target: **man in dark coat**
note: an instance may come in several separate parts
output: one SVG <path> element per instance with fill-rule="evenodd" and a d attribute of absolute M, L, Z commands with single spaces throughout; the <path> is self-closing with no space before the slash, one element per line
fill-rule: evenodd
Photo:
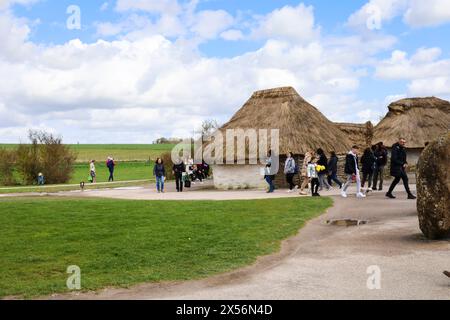
<path fill-rule="evenodd" d="M 399 141 L 392 146 L 391 157 L 391 165 L 390 172 L 394 179 L 388 191 L 385 196 L 392 199 L 396 199 L 395 198 L 392 193 L 397 184 L 402 180 L 406 191 L 408 194 L 408 199 L 416 199 L 416 197 L 411 193 L 408 182 L 408 177 L 406 171 L 407 166 L 408 168 L 406 148 L 405 150 L 406 141 L 404 138 L 400 138 Z"/>
<path fill-rule="evenodd" d="M 176 188 L 177 192 L 183 192 L 183 174 L 186 170 L 185 171 L 185 166 L 184 162 L 180 159 L 179 158 L 173 166 L 172 170 L 175 177 L 176 183 Z"/>

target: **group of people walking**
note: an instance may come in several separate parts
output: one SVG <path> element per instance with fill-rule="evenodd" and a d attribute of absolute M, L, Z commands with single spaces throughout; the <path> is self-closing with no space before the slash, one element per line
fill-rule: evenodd
<path fill-rule="evenodd" d="M 184 187 L 189 187 L 198 181 L 201 183 L 209 177 L 210 172 L 209 165 L 204 161 L 199 164 L 194 164 L 193 160 L 190 158 L 183 161 L 180 158 L 172 167 L 172 172 L 175 178 L 177 192 L 182 192 Z M 153 168 L 153 175 L 156 180 L 157 193 L 163 193 L 166 176 L 166 171 L 164 163 L 161 158 L 158 157 Z M 108 182 L 114 182 L 114 174 L 116 163 L 112 156 L 109 156 L 106 161 L 106 167 L 108 168 L 109 174 Z M 92 183 L 96 183 L 97 172 L 96 171 L 96 160 L 91 160 L 89 163 L 89 172 L 88 181 Z"/>
<path fill-rule="evenodd" d="M 296 163 L 292 153 L 288 152 L 284 167 L 284 172 L 289 188 L 288 192 L 292 192 L 299 187 L 294 182 L 294 176 L 299 173 L 302 179 L 299 192 L 302 195 L 308 195 L 305 191 L 308 185 L 312 196 L 320 196 L 319 191 L 332 189 L 333 182 L 340 188 L 342 197 L 347 198 L 347 192 L 348 188 L 352 183 L 356 183 L 356 194 L 357 198 L 365 198 L 369 191 L 383 190 L 383 185 L 385 172 L 385 168 L 388 162 L 388 150 L 381 141 L 370 148 L 366 148 L 360 159 L 359 155 L 359 147 L 355 145 L 347 154 L 345 159 L 344 170 L 346 180 L 342 183 L 338 177 L 338 164 L 339 160 L 335 152 L 330 152 L 330 158 L 328 159 L 323 149 L 311 150 L 306 153 L 300 169 Z M 409 199 L 417 199 L 410 190 L 406 171 L 408 166 L 405 146 L 406 142 L 405 138 L 400 138 L 398 142 L 393 145 L 391 151 L 391 156 L 390 173 L 394 178 L 386 195 L 389 198 L 395 198 L 393 191 L 397 184 L 402 180 Z M 269 193 L 274 192 L 275 188 L 274 181 L 275 175 L 266 173 L 265 178 L 269 186 Z M 268 158 L 266 162 L 266 169 L 270 168 L 273 162 L 271 150 L 269 151 Z M 367 190 L 362 191 L 367 182 Z"/>
<path fill-rule="evenodd" d="M 195 184 L 198 180 L 201 184 L 202 182 L 209 177 L 209 165 L 204 161 L 199 164 L 194 164 L 194 161 L 190 158 L 184 161 L 179 159 L 173 164 L 172 168 L 172 172 L 175 178 L 176 188 L 177 192 L 183 192 L 184 187 L 191 187 L 191 184 Z M 153 174 L 156 178 L 156 185 L 158 193 L 164 193 L 164 183 L 166 176 L 166 171 L 162 159 L 158 158 L 155 164 Z"/>
<path fill-rule="evenodd" d="M 311 150 L 306 153 L 300 167 L 296 162 L 291 151 L 287 153 L 283 169 L 289 188 L 288 192 L 293 192 L 298 189 L 301 195 L 308 195 L 305 191 L 308 185 L 312 196 L 320 196 L 319 192 L 323 190 L 329 190 L 333 188 L 333 184 L 337 185 L 341 191 L 342 197 L 347 198 L 347 190 L 352 183 L 356 183 L 356 198 L 365 198 L 368 191 L 383 190 L 383 178 L 385 174 L 385 168 L 388 162 L 388 150 L 381 141 L 370 148 L 366 148 L 360 159 L 358 146 L 353 146 L 346 156 L 344 167 L 345 179 L 343 183 L 338 177 L 338 158 L 336 152 L 331 152 L 329 159 L 323 149 Z M 408 164 L 405 146 L 407 141 L 401 137 L 391 148 L 390 174 L 394 178 L 386 194 L 388 198 L 395 198 L 393 191 L 399 182 L 402 181 L 409 199 L 417 199 L 410 190 L 407 173 Z M 204 161 L 196 165 L 191 158 L 183 160 L 179 158 L 172 166 L 172 172 L 175 178 L 176 192 L 183 192 L 183 187 L 189 187 L 198 181 L 201 183 L 209 177 L 209 165 Z M 156 179 L 157 193 L 163 193 L 166 176 L 166 171 L 162 158 L 157 158 L 153 170 L 153 174 Z M 275 175 L 271 170 L 273 163 L 272 152 L 269 151 L 266 163 L 265 179 L 269 186 L 268 193 L 274 192 L 276 188 L 274 183 Z M 114 171 L 116 164 L 112 157 L 108 157 L 106 163 L 109 173 L 108 182 L 114 181 Z M 95 160 L 91 160 L 90 165 L 89 182 L 96 183 L 96 175 Z M 296 175 L 300 175 L 302 180 L 299 187 L 294 181 Z M 363 191 L 367 182 L 367 190 Z"/>

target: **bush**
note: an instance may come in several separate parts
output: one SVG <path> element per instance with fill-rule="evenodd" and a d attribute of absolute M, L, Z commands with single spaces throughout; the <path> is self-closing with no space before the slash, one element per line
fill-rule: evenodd
<path fill-rule="evenodd" d="M 37 144 L 25 145 L 21 144 L 18 148 L 16 154 L 16 166 L 17 170 L 21 175 L 23 179 L 24 184 L 32 184 L 37 181 L 38 173 L 43 171 L 41 169 L 38 152 L 38 148 Z"/>
<path fill-rule="evenodd" d="M 20 145 L 17 151 L 17 170 L 22 176 L 26 184 L 32 184 L 36 182 L 39 173 L 42 172 L 45 178 L 45 182 L 49 184 L 65 183 L 69 181 L 73 172 L 73 166 L 77 156 L 68 147 L 63 144 L 61 137 L 54 137 L 52 134 L 41 131 L 30 131 L 29 136 L 31 144 L 27 145 Z"/>
<path fill-rule="evenodd" d="M 16 152 L 3 149 L 0 149 L 0 184 L 9 186 L 17 184 L 17 182 L 15 181 L 13 173 L 14 173 L 14 168 L 16 157 Z"/>

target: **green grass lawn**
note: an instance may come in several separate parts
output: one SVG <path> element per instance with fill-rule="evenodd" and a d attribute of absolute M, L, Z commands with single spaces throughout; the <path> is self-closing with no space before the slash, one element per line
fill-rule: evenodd
<path fill-rule="evenodd" d="M 148 145 L 140 144 L 69 144 L 68 146 L 77 153 L 77 162 L 87 162 L 93 159 L 100 161 L 106 161 L 107 157 L 110 156 L 114 157 L 117 161 L 145 161 L 149 159 L 154 160 L 162 154 L 171 151 L 175 145 L 173 144 L 146 144 Z M 18 144 L 0 144 L 0 148 L 11 149 L 16 148 Z"/>
<path fill-rule="evenodd" d="M 153 161 L 149 163 L 143 162 L 116 162 L 116 165 L 114 175 L 115 181 L 127 181 L 134 180 L 153 179 L 153 168 L 154 164 Z M 88 175 L 90 170 L 89 163 L 77 163 L 74 168 L 74 172 L 72 178 L 69 182 L 69 184 L 75 184 L 83 181 L 87 182 Z M 105 161 L 96 162 L 96 166 L 97 182 L 107 182 L 109 177 L 109 172 L 107 167 Z"/>
<path fill-rule="evenodd" d="M 141 201 L 86 199 L 25 198 L 0 200 L 0 297 L 15 295 L 29 297 L 67 291 L 66 282 L 68 275 L 65 271 L 70 264 L 81 267 L 81 290 L 93 290 L 108 286 L 127 286 L 142 282 L 197 279 L 224 272 L 253 263 L 258 256 L 270 254 L 279 249 L 281 240 L 293 235 L 308 220 L 325 211 L 332 203 L 331 198 L 297 198 L 243 201 Z"/>
<path fill-rule="evenodd" d="M 33 193 L 55 193 L 65 191 L 70 191 L 79 190 L 80 188 L 79 184 L 64 184 L 60 185 L 50 185 L 38 186 L 16 187 L 6 187 L 0 186 L 0 194 Z M 154 178 L 149 180 L 137 180 L 122 182 L 118 182 L 98 183 L 94 184 L 88 183 L 85 184 L 85 190 L 100 189 L 114 188 L 125 187 L 133 187 L 144 186 L 150 184 L 154 185 Z"/>

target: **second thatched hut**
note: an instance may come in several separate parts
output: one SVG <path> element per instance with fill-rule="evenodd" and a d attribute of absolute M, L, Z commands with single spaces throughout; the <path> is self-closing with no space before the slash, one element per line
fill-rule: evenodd
<path fill-rule="evenodd" d="M 433 141 L 450 130 L 450 102 L 434 97 L 426 98 L 410 98 L 404 99 L 391 103 L 388 108 L 389 110 L 387 114 L 374 129 L 373 143 L 382 142 L 387 146 L 390 147 L 397 142 L 399 138 L 405 138 L 407 142 L 408 156 L 409 163 L 415 165 L 417 162 L 421 153 L 427 143 Z"/>
<path fill-rule="evenodd" d="M 352 145 L 356 145 L 362 148 L 371 147 L 373 138 L 374 130 L 374 125 L 369 121 L 363 124 L 355 123 L 334 123 L 340 130 L 344 132 L 352 144 Z"/>

